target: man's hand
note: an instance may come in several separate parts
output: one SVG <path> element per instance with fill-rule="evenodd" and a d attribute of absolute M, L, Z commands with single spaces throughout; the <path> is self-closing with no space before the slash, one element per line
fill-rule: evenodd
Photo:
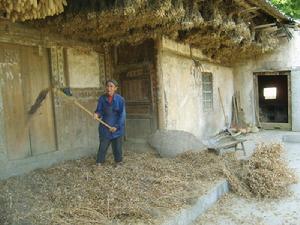
<path fill-rule="evenodd" d="M 93 117 L 95 120 L 99 119 L 99 115 L 96 113 L 94 113 Z"/>
<path fill-rule="evenodd" d="M 110 132 L 114 133 L 117 129 L 118 128 L 112 127 L 110 128 Z"/>

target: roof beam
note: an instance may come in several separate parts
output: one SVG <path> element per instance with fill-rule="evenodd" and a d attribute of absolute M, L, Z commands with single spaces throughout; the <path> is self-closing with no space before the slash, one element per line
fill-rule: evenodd
<path fill-rule="evenodd" d="M 264 28 L 276 26 L 276 23 L 268 23 L 270 24 L 266 24 L 255 26 L 254 29 L 264 29 Z"/>

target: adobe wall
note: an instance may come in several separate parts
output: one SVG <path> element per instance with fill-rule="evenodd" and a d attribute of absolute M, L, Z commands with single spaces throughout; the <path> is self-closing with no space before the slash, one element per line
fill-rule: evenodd
<path fill-rule="evenodd" d="M 165 128 L 170 129 L 182 130 L 190 132 L 197 136 L 198 138 L 203 139 L 220 131 L 225 126 L 225 122 L 219 98 L 218 87 L 221 93 L 226 115 L 230 120 L 231 116 L 231 108 L 232 96 L 234 92 L 233 81 L 233 72 L 232 68 L 223 66 L 219 64 L 212 62 L 202 54 L 200 50 L 190 49 L 189 45 L 180 44 L 164 38 L 161 44 L 161 50 L 159 54 L 160 64 L 161 68 L 160 72 L 162 87 L 160 91 L 163 96 L 164 106 L 164 118 Z M 203 108 L 203 100 L 202 77 L 201 72 L 208 72 L 212 73 L 213 79 L 213 109 L 208 111 Z M 192 59 L 198 60 L 202 66 L 197 67 Z"/>
<path fill-rule="evenodd" d="M 285 39 L 282 39 L 279 47 L 275 51 L 250 60 L 244 61 L 235 65 L 233 70 L 234 76 L 234 82 L 235 90 L 240 91 L 241 95 L 241 105 L 244 109 L 246 122 L 251 123 L 255 123 L 254 89 L 253 74 L 254 72 L 273 71 L 282 71 L 286 70 L 291 71 L 291 106 L 292 110 L 291 114 L 292 118 L 292 131 L 300 131 L 300 119 L 299 115 L 300 109 L 300 65 L 300 31 L 291 31 L 293 35 L 293 39 L 289 41 Z"/>

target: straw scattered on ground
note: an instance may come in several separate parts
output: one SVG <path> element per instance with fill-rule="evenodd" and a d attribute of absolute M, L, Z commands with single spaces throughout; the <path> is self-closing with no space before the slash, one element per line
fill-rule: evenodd
<path fill-rule="evenodd" d="M 120 221 L 135 224 L 139 221 L 147 223 L 153 223 L 153 219 L 158 216 L 157 209 L 166 209 L 175 210 L 189 204 L 194 197 L 199 196 L 209 189 L 208 185 L 213 183 L 221 177 L 220 157 L 206 151 L 202 153 L 188 152 L 174 159 L 162 159 L 153 154 L 140 154 L 127 152 L 125 156 L 126 163 L 120 168 L 114 168 L 111 157 L 107 164 L 99 169 L 94 169 L 94 159 L 90 158 L 66 162 L 46 170 L 37 170 L 24 176 L 14 177 L 0 183 L 0 224 L 86 224 L 107 224 L 111 221 Z"/>
<path fill-rule="evenodd" d="M 17 224 L 58 224 L 62 225 L 67 224 L 107 224 L 121 222 L 127 224 L 136 224 L 141 221 L 146 224 L 154 224 L 161 216 L 161 212 L 167 212 L 177 210 L 192 203 L 195 198 L 204 194 L 221 178 L 225 177 L 229 180 L 232 191 L 244 197 L 276 198 L 287 194 L 287 186 L 297 181 L 295 177 L 282 158 L 283 148 L 282 144 L 260 144 L 251 158 L 247 161 L 237 160 L 234 152 L 229 153 L 219 156 L 211 152 L 187 152 L 173 159 L 159 158 L 156 154 L 150 153 L 141 154 L 130 152 L 125 153 L 125 164 L 120 168 L 114 168 L 111 155 L 105 166 L 98 169 L 94 167 L 95 158 L 88 158 L 65 162 L 48 169 L 40 169 L 23 176 L 14 177 L 0 182 L 0 224 L 6 225 Z"/>

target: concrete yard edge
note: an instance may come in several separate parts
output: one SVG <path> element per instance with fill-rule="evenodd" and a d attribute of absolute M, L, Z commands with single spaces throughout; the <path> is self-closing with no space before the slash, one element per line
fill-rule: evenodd
<path fill-rule="evenodd" d="M 228 181 L 224 179 L 216 184 L 207 194 L 198 198 L 195 204 L 190 207 L 181 210 L 175 215 L 169 218 L 167 222 L 166 220 L 162 225 L 188 225 L 192 223 L 208 209 L 214 205 L 223 195 L 229 192 L 229 185 Z"/>

